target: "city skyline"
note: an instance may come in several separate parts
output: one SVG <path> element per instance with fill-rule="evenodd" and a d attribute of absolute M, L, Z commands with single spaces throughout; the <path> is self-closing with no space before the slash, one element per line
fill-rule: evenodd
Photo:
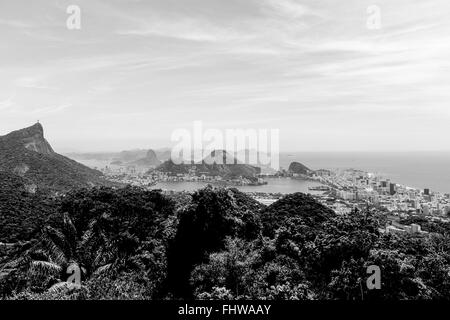
<path fill-rule="evenodd" d="M 2 115 L 0 135 L 33 124 L 38 119 L 43 123 L 47 139 L 61 152 L 117 151 L 129 149 L 170 147 L 170 133 L 179 128 L 191 128 L 193 121 L 202 120 L 207 127 L 222 130 L 230 128 L 280 129 L 280 151 L 410 151 L 449 150 L 442 141 L 448 131 L 450 112 L 446 104 L 450 96 L 447 88 L 450 78 L 445 71 L 448 66 L 450 24 L 445 17 L 450 7 L 446 1 L 351 1 L 343 5 L 333 1 L 297 1 L 293 0 L 237 1 L 198 0 L 182 1 L 44 1 L 29 4 L 21 1 L 0 3 L 0 35 L 3 40 L 0 52 L 0 111 Z M 81 30 L 68 30 L 66 8 L 75 4 L 81 8 Z M 380 30 L 366 27 L 372 4 L 380 9 Z"/>

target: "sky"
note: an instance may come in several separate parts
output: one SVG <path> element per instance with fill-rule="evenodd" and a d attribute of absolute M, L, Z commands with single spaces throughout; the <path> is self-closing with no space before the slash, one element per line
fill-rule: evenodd
<path fill-rule="evenodd" d="M 50 144 L 59 152 L 106 151 L 170 146 L 171 133 L 180 128 L 191 130 L 195 121 L 201 121 L 206 129 L 280 129 L 280 151 L 404 151 L 449 150 L 450 112 L 450 2 L 446 0 L 207 0 L 35 0 L 0 0 L 0 135 L 41 121 Z M 80 7 L 80 29 L 70 30 L 67 26 L 67 8 L 70 4 Z M 368 23 L 373 17 L 372 5 L 379 9 L 379 28 L 369 28 Z"/>

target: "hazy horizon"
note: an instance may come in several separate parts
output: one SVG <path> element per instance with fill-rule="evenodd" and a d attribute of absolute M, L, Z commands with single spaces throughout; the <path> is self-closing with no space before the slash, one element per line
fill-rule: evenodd
<path fill-rule="evenodd" d="M 151 149 L 156 150 L 170 149 L 174 143 L 169 141 L 166 143 L 156 144 L 141 142 L 146 139 L 138 139 L 134 141 L 127 141 L 122 143 L 123 147 L 109 147 L 102 144 L 97 145 L 90 144 L 90 147 L 85 147 L 75 148 L 63 144 L 61 145 L 53 143 L 55 137 L 48 136 L 45 124 L 43 124 L 44 130 L 44 136 L 56 152 L 64 154 L 68 154 L 72 153 L 76 154 L 91 153 L 115 153 L 123 151 L 143 150 L 147 150 Z M 417 150 L 382 150 L 384 149 L 376 150 L 341 150 L 325 149 L 321 150 L 319 149 L 313 150 L 303 149 L 290 150 L 281 148 L 280 153 L 286 154 L 293 153 L 373 153 L 408 153 L 412 154 L 417 153 L 450 153 L 450 149 L 439 149 Z M 32 125 L 28 124 L 10 131 L 6 131 L 0 130 L 0 137 L 13 131 L 23 129 Z"/>

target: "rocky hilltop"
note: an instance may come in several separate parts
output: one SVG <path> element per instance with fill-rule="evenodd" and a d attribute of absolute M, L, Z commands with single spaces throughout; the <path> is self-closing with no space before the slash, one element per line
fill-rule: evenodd
<path fill-rule="evenodd" d="M 160 165 L 157 169 L 159 171 L 175 174 L 184 174 L 195 171 L 197 175 L 203 174 L 213 176 L 220 176 L 223 178 L 229 179 L 241 177 L 252 178 L 261 172 L 261 168 L 245 164 L 239 163 L 233 156 L 222 150 L 216 150 L 218 151 L 213 151 L 200 162 L 192 164 L 187 163 L 179 164 L 175 164 L 171 159 Z"/>
<path fill-rule="evenodd" d="M 61 155 L 55 152 L 44 136 L 44 131 L 43 127 L 39 122 L 33 126 L 12 132 L 4 136 L 0 136 L 0 171 L 11 173 L 19 176 L 26 180 L 31 191 L 38 189 L 53 191 L 67 191 L 74 188 L 94 186 L 97 185 L 110 185 L 110 183 L 103 179 L 101 172 L 94 170 Z"/>
<path fill-rule="evenodd" d="M 34 151 L 38 153 L 45 154 L 49 155 L 54 153 L 53 149 L 44 137 L 44 131 L 42 126 L 40 123 L 36 123 L 36 124 L 30 127 L 12 132 L 0 138 L 0 143 L 8 144 L 12 146 L 17 145 L 22 146 L 29 150 Z"/>
<path fill-rule="evenodd" d="M 157 157 L 156 152 L 150 149 L 144 157 L 131 162 L 127 163 L 127 165 L 132 166 L 148 168 L 151 167 L 155 167 L 161 164 L 161 162 Z"/>
<path fill-rule="evenodd" d="M 288 169 L 289 173 L 296 174 L 301 174 L 306 175 L 312 172 L 309 168 L 302 164 L 298 162 L 292 162 L 289 167 Z"/>

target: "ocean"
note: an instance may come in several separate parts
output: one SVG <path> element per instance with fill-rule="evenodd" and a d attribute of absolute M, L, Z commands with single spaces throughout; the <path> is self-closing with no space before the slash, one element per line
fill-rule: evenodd
<path fill-rule="evenodd" d="M 450 152 L 298 152 L 294 153 L 280 153 L 280 166 L 287 169 L 292 161 L 297 161 L 305 165 L 314 170 L 321 169 L 339 169 L 352 168 L 380 174 L 394 182 L 419 189 L 430 188 L 431 190 L 446 193 L 450 193 Z"/>

